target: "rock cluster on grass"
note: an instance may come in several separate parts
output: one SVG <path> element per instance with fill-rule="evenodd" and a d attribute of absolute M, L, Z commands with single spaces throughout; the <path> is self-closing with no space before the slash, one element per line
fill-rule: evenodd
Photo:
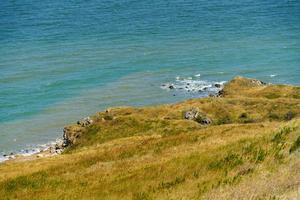
<path fill-rule="evenodd" d="M 81 136 L 83 129 L 83 128 L 93 124 L 94 123 L 92 119 L 89 117 L 87 117 L 77 122 L 77 125 L 79 126 L 68 126 L 64 128 L 63 132 L 63 143 L 60 145 L 57 146 L 62 146 L 60 147 L 64 148 L 75 143 L 77 139 Z"/>
<path fill-rule="evenodd" d="M 260 86 L 266 85 L 268 84 L 264 82 L 256 79 L 250 79 L 250 80 L 253 85 Z"/>
<path fill-rule="evenodd" d="M 57 139 L 54 145 L 49 148 L 49 152 L 52 154 L 58 154 L 62 153 L 64 149 L 66 146 L 66 145 L 63 139 Z"/>
<path fill-rule="evenodd" d="M 87 117 L 79 121 L 77 121 L 77 124 L 83 127 L 85 127 L 93 123 L 93 120 L 89 117 Z"/>
<path fill-rule="evenodd" d="M 204 125 L 207 125 L 212 123 L 212 120 L 203 113 L 201 112 L 196 108 L 193 108 L 189 110 L 184 113 L 184 118 L 188 120 L 192 120 Z"/>

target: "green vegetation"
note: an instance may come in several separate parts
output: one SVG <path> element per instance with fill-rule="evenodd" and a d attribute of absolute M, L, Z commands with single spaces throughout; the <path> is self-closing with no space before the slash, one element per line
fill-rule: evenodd
<path fill-rule="evenodd" d="M 119 108 L 112 108 L 92 116 L 93 124 L 85 127 L 76 124 L 67 127 L 67 134 L 73 145 L 67 148 L 63 154 L 56 156 L 41 158 L 33 157 L 29 160 L 19 159 L 0 164 L 0 199 L 130 199 L 139 200 L 162 199 L 248 199 L 250 195 L 254 199 L 296 199 L 298 187 L 300 160 L 299 156 L 295 156 L 300 146 L 300 122 L 298 118 L 300 111 L 300 102 L 295 96 L 300 95 L 300 91 L 297 87 L 287 86 L 265 85 L 255 80 L 237 77 L 225 86 L 223 96 L 189 100 L 175 104 L 140 108 L 125 107 Z M 198 110 L 202 113 L 193 120 L 185 120 L 183 113 L 191 109 Z M 200 124 L 206 117 L 212 120 L 212 124 Z"/>
<path fill-rule="evenodd" d="M 297 138 L 297 139 L 293 144 L 290 149 L 290 153 L 292 153 L 298 149 L 300 148 L 300 137 Z"/>

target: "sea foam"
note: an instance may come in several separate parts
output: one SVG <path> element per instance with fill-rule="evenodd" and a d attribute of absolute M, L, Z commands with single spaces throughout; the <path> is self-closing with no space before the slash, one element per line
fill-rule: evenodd
<path fill-rule="evenodd" d="M 201 80 L 199 75 L 198 77 L 194 79 L 190 77 L 186 78 L 180 78 L 176 77 L 175 81 L 163 84 L 161 86 L 162 89 L 170 91 L 170 90 L 174 90 L 178 92 L 182 92 L 194 94 L 207 94 L 207 95 L 211 94 L 216 93 L 222 89 L 224 85 L 225 81 L 217 82 L 219 81 L 213 81 Z"/>

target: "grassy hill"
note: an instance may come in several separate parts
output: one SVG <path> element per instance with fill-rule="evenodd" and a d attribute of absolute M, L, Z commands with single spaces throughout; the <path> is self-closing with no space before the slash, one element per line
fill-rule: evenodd
<path fill-rule="evenodd" d="M 65 137 L 69 145 L 61 155 L 44 158 L 35 158 L 28 161 L 16 160 L 0 164 L 0 199 L 132 199 L 136 200 L 161 199 L 300 199 L 300 132 L 300 87 L 296 87 L 284 85 L 268 85 L 256 80 L 237 77 L 226 84 L 218 97 L 212 97 L 188 100 L 176 104 L 137 108 L 129 107 L 113 108 L 98 113 L 91 117 L 92 123 L 88 125 L 76 124 L 65 127 Z"/>

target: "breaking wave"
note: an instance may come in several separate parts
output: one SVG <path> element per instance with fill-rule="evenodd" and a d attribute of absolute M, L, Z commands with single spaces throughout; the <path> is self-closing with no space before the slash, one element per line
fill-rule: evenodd
<path fill-rule="evenodd" d="M 206 96 L 204 95 L 214 94 L 218 92 L 223 88 L 226 81 L 213 81 L 201 80 L 200 75 L 196 75 L 193 77 L 189 77 L 185 78 L 177 77 L 176 78 L 173 82 L 165 83 L 161 85 L 161 88 L 168 91 L 173 91 L 181 93 L 189 93 L 195 95 L 200 94 L 200 96 Z"/>

